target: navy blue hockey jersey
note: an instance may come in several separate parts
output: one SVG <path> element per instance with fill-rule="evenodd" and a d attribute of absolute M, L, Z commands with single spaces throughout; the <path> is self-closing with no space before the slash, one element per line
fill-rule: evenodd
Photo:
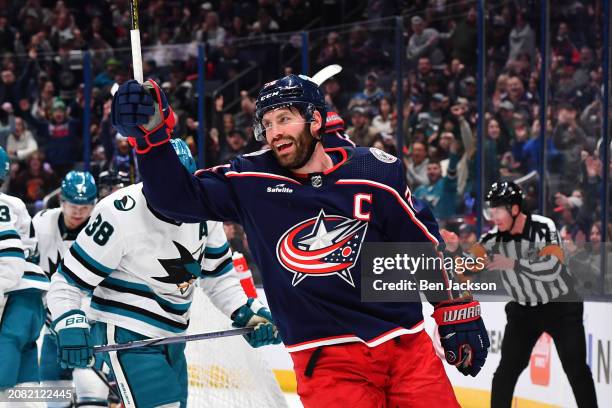
<path fill-rule="evenodd" d="M 325 149 L 336 165 L 323 173 L 296 174 L 280 166 L 271 151 L 263 151 L 238 157 L 229 164 L 199 172 L 191 176 L 180 163 L 170 144 L 164 144 L 139 157 L 140 169 L 144 182 L 144 191 L 150 204 L 167 217 L 185 222 L 198 222 L 203 219 L 238 222 L 244 226 L 255 261 L 261 268 L 264 287 L 270 307 L 283 340 L 290 352 L 323 345 L 359 341 L 374 346 L 400 335 L 420 331 L 423 327 L 421 303 L 361 302 L 359 253 L 364 242 L 431 242 L 433 248 L 440 240 L 437 224 L 426 208 L 420 211 L 413 206 L 400 163 L 395 157 L 373 148 L 339 148 Z M 445 281 L 446 275 L 441 271 L 439 281 Z"/>

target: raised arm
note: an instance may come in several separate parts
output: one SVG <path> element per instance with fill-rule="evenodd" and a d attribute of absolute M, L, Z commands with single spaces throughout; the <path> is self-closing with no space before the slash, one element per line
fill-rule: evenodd
<path fill-rule="evenodd" d="M 216 171 L 204 171 L 197 177 L 190 174 L 180 162 L 169 141 L 175 124 L 175 116 L 163 92 L 154 81 L 148 80 L 142 85 L 132 80 L 121 85 L 114 96 L 111 111 L 112 124 L 122 135 L 127 136 L 138 154 L 139 169 L 144 183 L 144 191 L 148 201 L 157 211 L 172 219 L 185 222 L 199 222 L 203 220 L 238 221 L 240 217 L 237 202 L 237 198 L 228 179 L 224 176 L 224 170 Z"/>

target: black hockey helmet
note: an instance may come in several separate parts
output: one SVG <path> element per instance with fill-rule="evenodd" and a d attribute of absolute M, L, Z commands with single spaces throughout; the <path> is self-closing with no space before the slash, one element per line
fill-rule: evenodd
<path fill-rule="evenodd" d="M 130 176 L 127 172 L 114 170 L 110 170 L 102 171 L 98 177 L 98 193 L 100 199 L 105 197 L 115 190 L 125 187 L 131 184 Z"/>
<path fill-rule="evenodd" d="M 523 198 L 523 193 L 520 187 L 515 182 L 495 182 L 491 187 L 486 196 L 485 200 L 491 208 L 503 206 L 509 209 L 515 204 L 522 208 Z"/>
<path fill-rule="evenodd" d="M 255 103 L 256 109 L 253 128 L 256 140 L 261 141 L 265 141 L 265 130 L 262 125 L 262 117 L 270 110 L 293 106 L 299 109 L 304 116 L 307 122 L 311 122 L 313 118 L 313 114 L 316 109 L 322 116 L 322 132 L 325 127 L 326 115 L 327 110 L 323 93 L 318 85 L 305 76 L 292 74 L 279 79 L 265 84 L 259 93 Z"/>

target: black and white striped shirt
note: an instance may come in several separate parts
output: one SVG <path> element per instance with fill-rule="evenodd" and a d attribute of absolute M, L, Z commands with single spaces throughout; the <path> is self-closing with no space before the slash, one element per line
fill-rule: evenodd
<path fill-rule="evenodd" d="M 490 259 L 496 254 L 501 254 L 511 259 L 516 260 L 514 269 L 501 270 L 501 280 L 507 292 L 520 304 L 533 306 L 547 303 L 563 295 L 569 294 L 573 287 L 573 280 L 566 265 L 557 257 L 553 255 L 541 255 L 540 250 L 553 244 L 562 248 L 562 242 L 555 225 L 551 219 L 538 215 L 527 214 L 524 228 L 521 235 L 512 235 L 508 232 L 499 232 L 496 227 L 481 237 L 480 242 L 486 249 Z"/>

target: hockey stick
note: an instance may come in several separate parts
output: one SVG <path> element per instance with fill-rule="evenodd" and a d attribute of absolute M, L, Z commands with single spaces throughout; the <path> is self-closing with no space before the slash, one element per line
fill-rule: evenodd
<path fill-rule="evenodd" d="M 139 83 L 143 84 L 143 73 L 141 49 L 138 16 L 138 0 L 130 0 L 131 22 L 131 28 L 130 32 L 132 57 L 134 77 Z"/>
<path fill-rule="evenodd" d="M 312 76 L 311 81 L 316 83 L 319 86 L 327 80 L 333 76 L 337 74 L 342 71 L 342 66 L 337 64 L 333 64 L 325 67 Z"/>
<path fill-rule="evenodd" d="M 155 346 L 160 345 L 180 343 L 199 340 L 203 340 L 249 334 L 254 331 L 254 327 L 245 327 L 247 328 L 242 328 L 203 333 L 190 335 L 152 339 L 133 341 L 125 343 L 104 345 L 94 347 L 94 353 L 109 352 L 149 346 Z"/>
<path fill-rule="evenodd" d="M 89 367 L 96 375 L 108 388 L 110 393 L 117 399 L 121 400 L 121 398 L 114 386 L 109 382 L 106 376 L 102 371 L 97 369 L 93 367 Z"/>

